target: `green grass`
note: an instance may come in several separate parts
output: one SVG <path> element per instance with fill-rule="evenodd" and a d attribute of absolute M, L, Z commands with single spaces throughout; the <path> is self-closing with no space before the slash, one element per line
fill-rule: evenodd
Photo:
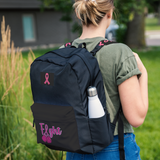
<path fill-rule="evenodd" d="M 158 24 L 158 18 L 146 18 L 145 21 L 146 26 L 145 24 L 145 29 L 146 31 L 155 30 L 160 30 L 160 24 Z"/>
<path fill-rule="evenodd" d="M 57 47 L 45 49 L 41 49 L 33 50 L 33 52 L 36 56 L 37 57 L 38 57 L 48 52 L 49 51 L 51 51 L 59 48 L 59 46 L 57 46 Z M 25 58 L 25 60 L 28 56 L 28 52 L 30 51 L 26 51 L 22 52 L 23 54 L 23 58 Z"/>
<path fill-rule="evenodd" d="M 160 104 L 160 47 L 155 47 L 151 50 L 146 52 L 139 52 L 139 55 L 145 66 L 148 72 L 149 98 L 149 109 L 145 120 L 143 124 L 143 125 L 138 128 L 135 129 L 136 140 L 141 149 L 141 159 L 144 160 L 160 160 L 160 155 L 159 151 L 160 147 L 160 114 L 159 110 Z"/>

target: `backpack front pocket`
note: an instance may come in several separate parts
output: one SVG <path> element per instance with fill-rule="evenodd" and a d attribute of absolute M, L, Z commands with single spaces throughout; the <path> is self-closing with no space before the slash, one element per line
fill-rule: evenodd
<path fill-rule="evenodd" d="M 70 106 L 63 106 L 44 104 L 38 103 L 34 103 L 31 107 L 31 109 L 33 113 L 34 121 L 36 125 L 37 137 L 37 143 L 41 143 L 52 149 L 57 150 L 74 151 L 79 151 L 80 149 L 78 136 L 77 125 L 73 108 Z"/>

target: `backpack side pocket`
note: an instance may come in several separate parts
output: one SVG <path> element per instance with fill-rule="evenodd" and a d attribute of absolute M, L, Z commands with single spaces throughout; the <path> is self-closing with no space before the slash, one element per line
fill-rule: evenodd
<path fill-rule="evenodd" d="M 94 153 L 96 153 L 102 150 L 110 144 L 113 140 L 113 134 L 111 128 L 110 123 L 107 122 L 107 118 L 105 114 L 103 117 L 97 118 L 92 118 L 90 119 L 89 117 L 89 123 L 91 135 L 93 145 Z"/>

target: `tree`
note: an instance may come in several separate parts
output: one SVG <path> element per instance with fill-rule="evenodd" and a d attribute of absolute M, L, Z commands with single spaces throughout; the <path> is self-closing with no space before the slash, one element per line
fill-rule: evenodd
<path fill-rule="evenodd" d="M 131 1 L 125 0 L 120 0 L 122 1 L 117 0 L 115 4 L 115 5 L 118 10 L 119 16 L 118 14 L 118 19 L 119 23 L 124 25 L 126 29 L 126 30 L 123 35 L 124 41 L 128 46 L 133 47 L 143 47 L 146 45 L 145 40 L 145 21 L 144 8 L 146 3 L 145 0 L 129 0 Z"/>

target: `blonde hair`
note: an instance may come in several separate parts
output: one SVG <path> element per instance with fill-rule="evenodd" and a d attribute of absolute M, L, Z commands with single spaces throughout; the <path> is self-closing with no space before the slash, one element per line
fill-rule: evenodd
<path fill-rule="evenodd" d="M 73 6 L 76 12 L 77 16 L 77 17 L 81 19 L 83 25 L 90 26 L 88 25 L 92 24 L 96 26 L 98 26 L 103 17 L 112 9 L 114 9 L 114 3 L 113 1 L 115 0 L 75 0 L 75 2 Z"/>

